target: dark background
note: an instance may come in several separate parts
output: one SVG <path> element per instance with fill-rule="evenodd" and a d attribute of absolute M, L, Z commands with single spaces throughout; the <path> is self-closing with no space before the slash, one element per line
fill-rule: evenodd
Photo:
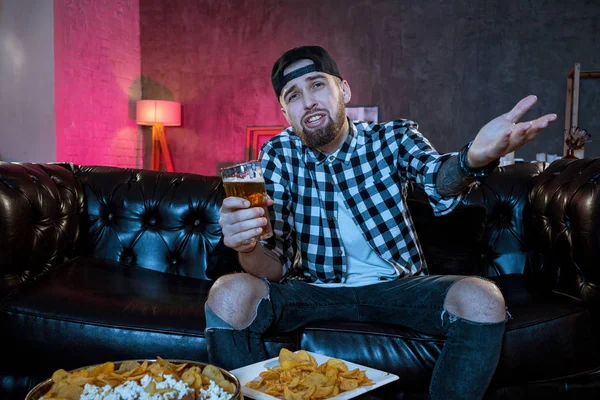
<path fill-rule="evenodd" d="M 183 127 L 168 129 L 168 138 L 178 170 L 213 175 L 221 165 L 243 160 L 247 126 L 266 125 L 286 125 L 270 83 L 270 71 L 274 60 L 291 47 L 309 44 L 321 45 L 331 53 L 352 90 L 352 105 L 376 105 L 380 107 L 380 121 L 406 117 L 418 122 L 421 130 L 440 152 L 455 151 L 472 138 L 487 121 L 509 110 L 525 95 L 537 94 L 539 102 L 525 117 L 532 118 L 551 112 L 558 113 L 559 119 L 538 138 L 517 151 L 516 156 L 531 161 L 538 152 L 562 154 L 567 76 L 574 63 L 581 63 L 582 70 L 600 70 L 600 1 L 524 0 L 455 1 L 337 0 L 232 0 L 186 1 L 140 0 L 142 74 L 146 83 L 142 88 L 142 97 L 178 100 L 183 103 Z M 600 79 L 582 81 L 579 125 L 589 130 L 598 141 L 586 145 L 586 156 L 600 156 Z"/>

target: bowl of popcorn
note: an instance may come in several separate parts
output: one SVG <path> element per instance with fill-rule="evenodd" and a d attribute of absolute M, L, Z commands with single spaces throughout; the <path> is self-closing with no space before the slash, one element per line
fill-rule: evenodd
<path fill-rule="evenodd" d="M 123 399 L 142 400 L 243 400 L 239 380 L 231 373 L 214 365 L 186 360 L 168 360 L 159 357 L 153 360 L 132 360 L 111 362 L 79 368 L 71 371 L 60 369 L 54 372 L 51 378 L 39 384 L 30 391 L 25 400 L 119 400 Z"/>

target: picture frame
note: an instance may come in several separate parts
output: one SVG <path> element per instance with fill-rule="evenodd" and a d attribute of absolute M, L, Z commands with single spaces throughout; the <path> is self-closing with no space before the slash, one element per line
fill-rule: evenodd
<path fill-rule="evenodd" d="M 246 143 L 245 160 L 248 161 L 256 160 L 258 158 L 261 146 L 272 137 L 282 132 L 285 128 L 284 126 L 250 126 L 246 128 Z"/>
<path fill-rule="evenodd" d="M 351 121 L 357 120 L 371 123 L 375 123 L 379 122 L 379 106 L 346 106 L 346 113 Z"/>

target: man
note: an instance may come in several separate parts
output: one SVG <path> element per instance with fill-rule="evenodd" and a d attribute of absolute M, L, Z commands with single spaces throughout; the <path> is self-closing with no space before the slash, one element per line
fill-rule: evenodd
<path fill-rule="evenodd" d="M 267 222 L 262 208 L 250 208 L 247 200 L 231 197 L 223 201 L 220 220 L 225 245 L 239 252 L 239 259 L 246 272 L 223 276 L 215 282 L 206 303 L 207 335 L 210 362 L 229 369 L 266 359 L 261 337 L 272 326 L 281 331 L 291 331 L 313 321 L 337 319 L 395 323 L 426 333 L 445 336 L 447 340 L 433 372 L 429 390 L 432 399 L 476 399 L 482 397 L 493 375 L 499 358 L 507 313 L 502 293 L 493 283 L 483 278 L 460 276 L 427 276 L 425 262 L 404 200 L 407 181 L 413 180 L 424 189 L 436 214 L 449 213 L 460 203 L 462 194 L 477 177 L 485 177 L 497 164 L 498 158 L 530 141 L 557 116 L 549 114 L 532 121 L 517 122 L 537 101 L 535 96 L 525 97 L 509 112 L 489 122 L 460 153 L 440 155 L 418 131 L 415 123 L 405 120 L 376 124 L 350 122 L 345 114 L 345 106 L 351 99 L 350 85 L 342 77 L 335 62 L 323 48 L 316 46 L 293 48 L 282 55 L 273 65 L 272 82 L 283 113 L 291 127 L 265 144 L 260 156 L 272 208 L 273 239 L 263 242 L 249 242 Z M 298 269 L 305 279 L 286 279 Z"/>

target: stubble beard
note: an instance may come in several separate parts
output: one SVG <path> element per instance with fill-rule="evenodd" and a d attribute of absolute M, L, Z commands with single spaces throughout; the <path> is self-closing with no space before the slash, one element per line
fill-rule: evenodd
<path fill-rule="evenodd" d="M 324 126 L 316 129 L 306 129 L 301 126 L 293 126 L 294 131 L 299 137 L 305 145 L 312 149 L 318 149 L 332 142 L 338 135 L 346 119 L 345 110 L 345 106 L 341 98 L 338 103 L 338 108 L 335 117 Z"/>

